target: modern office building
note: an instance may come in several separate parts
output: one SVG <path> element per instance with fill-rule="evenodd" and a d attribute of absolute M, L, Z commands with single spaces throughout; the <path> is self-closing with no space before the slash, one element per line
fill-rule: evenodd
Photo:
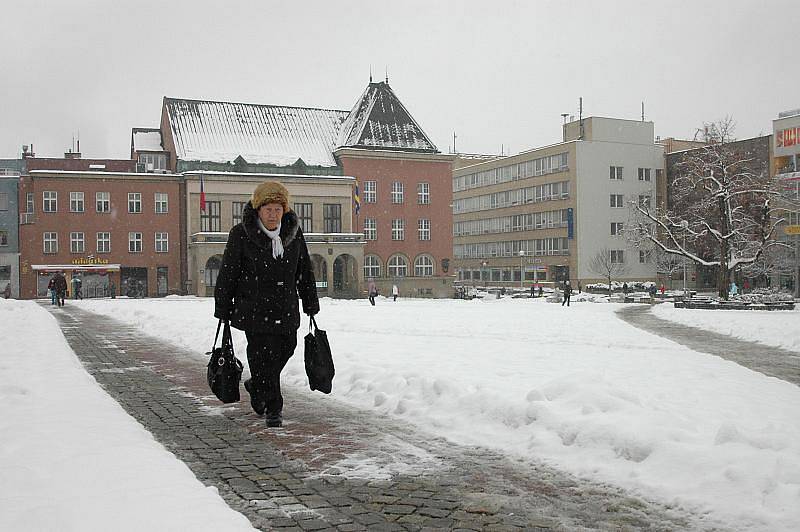
<path fill-rule="evenodd" d="M 590 117 L 563 124 L 563 142 L 455 170 L 453 176 L 453 225 L 455 269 L 459 281 L 466 283 L 529 287 L 535 283 L 602 281 L 602 275 L 591 269 L 592 258 L 602 253 L 626 269 L 616 280 L 655 280 L 655 270 L 649 251 L 631 246 L 624 237 L 624 227 L 630 216 L 631 202 L 655 202 L 657 180 L 663 179 L 663 147 L 655 143 L 653 122 Z"/>

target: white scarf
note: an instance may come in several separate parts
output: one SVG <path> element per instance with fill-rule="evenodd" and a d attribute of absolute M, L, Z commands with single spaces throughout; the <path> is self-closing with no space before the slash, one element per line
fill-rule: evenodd
<path fill-rule="evenodd" d="M 260 218 L 257 218 L 257 223 L 260 229 L 271 239 L 272 243 L 272 248 L 273 258 L 277 259 L 279 257 L 283 257 L 284 250 L 281 239 L 279 235 L 281 226 L 280 222 L 275 230 L 271 231 L 266 228 Z"/>

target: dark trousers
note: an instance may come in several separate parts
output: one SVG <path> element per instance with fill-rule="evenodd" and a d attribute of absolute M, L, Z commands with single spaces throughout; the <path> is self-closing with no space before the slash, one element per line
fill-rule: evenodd
<path fill-rule="evenodd" d="M 369 300 L 372 306 L 375 306 L 375 296 L 371 294 L 369 296 Z"/>
<path fill-rule="evenodd" d="M 283 400 L 280 388 L 280 373 L 293 354 L 297 343 L 296 335 L 275 335 L 257 332 L 246 331 L 248 362 L 251 374 L 251 383 L 252 389 L 257 399 L 266 403 L 266 416 L 280 414 L 283 406 Z"/>
<path fill-rule="evenodd" d="M 566 294 L 563 299 L 562 304 L 563 307 L 566 303 L 567 306 L 570 306 L 570 300 L 571 294 Z"/>

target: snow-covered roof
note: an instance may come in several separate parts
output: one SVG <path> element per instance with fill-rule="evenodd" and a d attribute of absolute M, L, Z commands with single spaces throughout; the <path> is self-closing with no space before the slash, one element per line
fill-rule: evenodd
<path fill-rule="evenodd" d="M 289 166 L 301 159 L 307 166 L 336 167 L 337 163 L 332 153 L 335 149 L 340 127 L 347 117 L 348 111 L 252 104 L 164 98 L 164 103 L 174 138 L 177 159 L 186 161 L 233 162 L 241 156 L 247 163 Z"/>
<path fill-rule="evenodd" d="M 353 107 L 339 135 L 338 147 L 354 147 L 420 151 L 438 153 L 437 149 L 400 101 L 386 82 L 371 83 Z"/>
<path fill-rule="evenodd" d="M 160 130 L 152 128 L 133 128 L 132 135 L 133 150 L 137 152 L 144 151 L 164 151 Z"/>

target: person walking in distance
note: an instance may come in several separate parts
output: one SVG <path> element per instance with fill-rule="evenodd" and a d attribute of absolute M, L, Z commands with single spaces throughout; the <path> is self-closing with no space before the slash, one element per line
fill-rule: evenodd
<path fill-rule="evenodd" d="M 565 283 L 563 292 L 564 291 L 562 303 L 562 307 L 566 304 L 569 308 L 570 304 L 571 292 L 572 291 L 569 280 L 568 279 Z"/>
<path fill-rule="evenodd" d="M 396 303 L 397 298 L 399 295 L 399 290 L 396 284 L 395 283 L 392 287 L 392 291 L 393 301 L 395 301 Z"/>
<path fill-rule="evenodd" d="M 281 183 L 269 181 L 258 186 L 242 212 L 242 222 L 231 228 L 215 288 L 215 317 L 230 321 L 231 326 L 244 331 L 247 339 L 247 356 L 251 378 L 245 381 L 245 387 L 251 397 L 251 406 L 258 415 L 266 413 L 266 426 L 281 427 L 283 418 L 283 399 L 280 387 L 280 373 L 295 351 L 300 321 L 298 295 L 301 300 L 304 313 L 313 317 L 320 309 L 311 260 L 297 215 L 289 208 L 289 192 Z"/>
<path fill-rule="evenodd" d="M 57 304 L 58 306 L 63 307 L 66 293 L 67 289 L 67 282 L 65 277 L 61 272 L 57 272 L 53 278 Z"/>
<path fill-rule="evenodd" d="M 47 287 L 50 293 L 51 299 L 51 304 L 56 306 L 57 302 L 57 293 L 55 287 L 55 273 L 50 279 Z"/>
<path fill-rule="evenodd" d="M 374 280 L 370 279 L 368 286 L 368 297 L 370 302 L 372 306 L 375 306 L 375 298 L 377 295 L 377 288 L 375 284 Z"/>

